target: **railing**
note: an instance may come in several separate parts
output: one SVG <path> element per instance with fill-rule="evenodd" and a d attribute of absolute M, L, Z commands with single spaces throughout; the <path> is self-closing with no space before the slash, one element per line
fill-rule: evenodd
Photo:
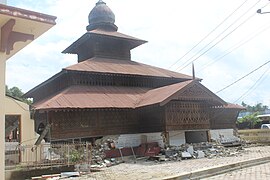
<path fill-rule="evenodd" d="M 32 145 L 6 144 L 6 148 L 5 165 L 6 169 L 16 168 L 20 167 L 21 168 L 39 168 L 43 167 L 64 166 L 68 166 L 81 163 L 85 163 L 90 164 L 92 159 L 92 155 L 91 154 L 92 148 L 91 144 L 86 143 L 82 144 L 56 144 L 44 143 L 46 144 L 41 144 L 37 146 Z"/>
<path fill-rule="evenodd" d="M 250 129 L 246 130 L 238 130 L 238 134 L 240 135 L 240 138 L 246 141 L 254 143 L 270 143 L 270 130 L 268 129 Z"/>

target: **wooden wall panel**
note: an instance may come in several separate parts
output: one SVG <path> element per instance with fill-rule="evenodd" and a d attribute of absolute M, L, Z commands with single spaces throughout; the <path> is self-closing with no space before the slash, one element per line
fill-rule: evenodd
<path fill-rule="evenodd" d="M 211 123 L 211 129 L 225 129 L 230 128 L 228 129 L 234 128 L 232 129 L 236 128 L 236 123 L 239 112 L 239 110 L 235 109 L 230 109 L 220 108 L 216 108 L 218 109 L 213 109 L 212 112 L 210 121 Z"/>
<path fill-rule="evenodd" d="M 172 101 L 165 106 L 166 125 L 166 129 L 167 131 L 176 130 L 186 130 L 205 129 L 209 129 L 210 127 L 210 107 L 206 104 L 202 102 L 198 101 L 193 102 L 189 101 Z"/>

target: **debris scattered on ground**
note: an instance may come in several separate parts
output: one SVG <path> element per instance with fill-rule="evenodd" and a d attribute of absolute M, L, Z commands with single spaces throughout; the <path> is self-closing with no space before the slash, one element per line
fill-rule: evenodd
<path fill-rule="evenodd" d="M 179 160 L 179 158 L 183 159 L 198 158 L 205 158 L 203 157 L 210 158 L 224 157 L 233 156 L 238 156 L 243 150 L 242 143 L 238 142 L 234 144 L 230 144 L 230 146 L 227 146 L 220 143 L 212 143 L 202 142 L 204 143 L 184 144 L 180 146 L 172 146 L 167 148 L 163 150 L 163 154 L 165 154 L 167 159 L 168 158 L 171 160 Z"/>
<path fill-rule="evenodd" d="M 113 165 L 119 164 L 121 162 L 114 158 L 108 159 L 106 159 L 106 156 L 105 151 L 108 150 L 115 149 L 116 138 L 117 140 L 119 136 L 104 136 L 103 138 L 99 139 L 96 140 L 94 145 L 92 149 L 92 156 L 91 169 L 96 169 L 105 167 L 109 167 Z"/>
<path fill-rule="evenodd" d="M 60 174 L 58 174 L 44 175 L 36 177 L 33 177 L 30 179 L 35 180 L 54 180 L 63 179 L 76 177 L 80 177 L 80 173 L 78 172 L 63 172 Z"/>
<path fill-rule="evenodd" d="M 239 156 L 243 150 L 243 143 L 238 141 L 239 142 L 231 142 L 227 141 L 223 143 L 219 141 L 217 142 L 205 142 L 199 143 L 185 144 L 178 146 L 170 146 L 165 149 L 161 149 L 160 154 L 154 155 L 150 155 L 152 156 L 146 160 L 152 160 L 157 162 L 166 161 L 179 161 L 189 159 L 211 158 L 215 158 L 233 156 Z M 107 136 L 100 139 L 96 140 L 95 145 L 92 150 L 92 157 L 91 168 L 98 168 L 109 167 L 121 163 L 121 157 L 117 158 L 106 158 L 105 151 L 111 150 L 115 150 L 115 144 L 117 140 L 118 136 Z M 135 157 L 140 158 L 136 153 Z"/>

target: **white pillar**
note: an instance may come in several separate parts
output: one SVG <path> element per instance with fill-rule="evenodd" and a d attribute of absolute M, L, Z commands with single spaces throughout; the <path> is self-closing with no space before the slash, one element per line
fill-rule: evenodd
<path fill-rule="evenodd" d="M 5 96 L 5 83 L 6 57 L 4 53 L 0 53 L 0 179 L 3 180 L 5 179 L 5 108 L 4 104 Z"/>

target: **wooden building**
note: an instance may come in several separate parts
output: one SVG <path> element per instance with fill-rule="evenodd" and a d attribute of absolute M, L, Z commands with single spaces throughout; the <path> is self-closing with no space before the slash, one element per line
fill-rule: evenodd
<path fill-rule="evenodd" d="M 36 123 L 36 131 L 40 134 L 49 123 L 51 126 L 49 136 L 53 140 L 59 140 L 98 137 L 106 135 L 149 133 L 162 132 L 167 135 L 173 131 L 192 131 L 197 130 L 206 134 L 211 128 L 212 122 L 218 123 L 214 117 L 219 109 L 228 104 L 200 83 L 201 79 L 196 78 L 191 76 L 136 62 L 131 60 L 131 55 L 130 51 L 134 48 L 147 42 L 118 32 L 115 23 L 115 16 L 108 6 L 100 0 L 92 10 L 89 15 L 89 24 L 87 27 L 87 32 L 76 41 L 63 51 L 63 53 L 78 54 L 78 63 L 65 68 L 60 72 L 31 90 L 25 94 L 25 97 L 33 98 L 34 102 L 33 107 L 34 118 Z M 235 125 L 227 125 L 232 128 Z"/>

